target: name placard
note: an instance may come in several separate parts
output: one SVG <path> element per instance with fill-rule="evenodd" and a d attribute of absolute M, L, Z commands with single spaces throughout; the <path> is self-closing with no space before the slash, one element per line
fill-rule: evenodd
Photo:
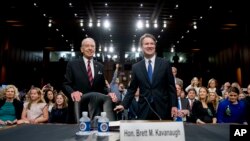
<path fill-rule="evenodd" d="M 121 120 L 120 127 L 120 140 L 123 141 L 168 141 L 166 140 L 173 141 L 185 141 L 185 135 L 183 122 L 153 122 L 155 121 L 151 122 L 145 121 L 147 122 L 122 122 Z"/>

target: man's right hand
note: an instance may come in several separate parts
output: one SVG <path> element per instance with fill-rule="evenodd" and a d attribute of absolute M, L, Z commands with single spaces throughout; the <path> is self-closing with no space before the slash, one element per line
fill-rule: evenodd
<path fill-rule="evenodd" d="M 114 111 L 120 112 L 124 110 L 124 106 L 122 105 L 117 105 L 114 109 Z"/>
<path fill-rule="evenodd" d="M 72 101 L 74 101 L 79 102 L 81 99 L 82 93 L 78 91 L 76 91 L 72 93 L 71 94 Z"/>

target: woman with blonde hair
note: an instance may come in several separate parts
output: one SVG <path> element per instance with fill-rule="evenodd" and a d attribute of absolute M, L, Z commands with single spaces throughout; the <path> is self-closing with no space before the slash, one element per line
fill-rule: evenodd
<path fill-rule="evenodd" d="M 19 99 L 19 93 L 17 87 L 14 85 L 7 85 L 3 90 L 2 94 L 2 98 L 0 100 L 0 125 L 9 125 L 16 124 L 17 122 L 21 117 L 22 110 L 23 108 L 23 104 Z"/>
<path fill-rule="evenodd" d="M 198 77 L 193 77 L 191 81 L 191 84 L 186 87 L 185 90 L 187 93 L 190 88 L 194 88 L 195 89 L 197 94 L 199 94 L 200 85 L 200 81 L 199 81 Z"/>
<path fill-rule="evenodd" d="M 22 113 L 21 120 L 18 120 L 17 124 L 28 123 L 34 124 L 47 122 L 48 120 L 48 108 L 47 104 L 43 98 L 43 93 L 40 88 L 36 87 L 33 87 L 29 90 L 28 95 L 28 101 L 24 103 L 24 107 Z"/>
<path fill-rule="evenodd" d="M 199 90 L 198 100 L 193 103 L 192 113 L 194 118 L 194 122 L 196 122 L 198 124 L 214 123 L 215 124 L 217 122 L 215 110 L 211 102 L 208 101 L 208 89 L 205 87 L 201 87 Z"/>
<path fill-rule="evenodd" d="M 216 112 L 219 104 L 220 99 L 216 92 L 209 92 L 209 94 L 208 101 L 211 102 L 215 110 Z"/>
<path fill-rule="evenodd" d="M 215 92 L 218 96 L 222 96 L 222 93 L 220 89 L 218 88 L 218 84 L 216 79 L 212 78 L 208 81 L 208 86 L 207 87 L 209 92 Z"/>

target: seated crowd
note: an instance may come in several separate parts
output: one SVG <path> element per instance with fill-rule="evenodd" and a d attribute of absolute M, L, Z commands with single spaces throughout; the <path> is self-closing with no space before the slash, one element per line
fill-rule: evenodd
<path fill-rule="evenodd" d="M 215 79 L 210 79 L 207 88 L 198 84 L 197 78 L 193 78 L 190 85 L 183 89 L 183 82 L 181 83 L 176 82 L 176 89 L 178 100 L 178 117 L 173 118 L 173 121 L 182 121 L 186 123 L 202 124 L 213 123 L 211 124 L 222 123 L 226 123 L 249 124 L 249 113 L 250 85 L 248 85 L 246 92 L 243 92 L 239 84 L 235 82 L 231 84 L 227 81 L 222 89 L 217 89 Z M 74 110 L 68 108 L 68 97 L 61 91 L 57 91 L 50 85 L 46 85 L 41 88 L 32 86 L 25 96 L 20 97 L 18 89 L 15 85 L 8 85 L 1 90 L 0 99 L 0 125 L 27 124 L 50 123 L 71 123 L 69 120 L 69 110 Z M 123 111 L 123 113 L 116 113 L 116 120 L 141 120 L 137 118 L 138 100 L 141 96 L 138 88 L 134 100 L 131 104 L 130 108 Z M 127 92 L 123 84 L 117 83 L 117 88 L 121 93 L 121 85 L 124 92 Z M 126 93 L 123 93 L 119 98 L 121 102 Z"/>

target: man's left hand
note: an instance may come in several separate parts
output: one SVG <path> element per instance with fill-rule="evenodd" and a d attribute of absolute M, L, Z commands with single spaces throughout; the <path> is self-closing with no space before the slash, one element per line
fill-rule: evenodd
<path fill-rule="evenodd" d="M 116 93 L 109 93 L 107 94 L 111 97 L 112 101 L 112 102 L 116 103 L 118 100 L 115 94 Z"/>

